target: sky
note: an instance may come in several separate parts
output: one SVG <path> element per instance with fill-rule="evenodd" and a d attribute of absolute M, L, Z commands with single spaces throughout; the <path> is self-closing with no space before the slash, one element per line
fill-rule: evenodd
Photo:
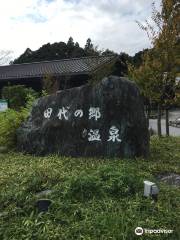
<path fill-rule="evenodd" d="M 0 37 L 0 50 L 9 50 L 13 51 L 12 57 L 15 58 L 22 54 L 28 47 L 32 50 L 36 50 L 44 44 L 58 42 L 62 41 L 67 42 L 70 36 L 72 36 L 75 42 L 79 42 L 80 46 L 84 47 L 86 40 L 90 37 L 95 46 L 97 46 L 101 49 L 109 49 L 118 53 L 123 52 L 133 55 L 137 52 L 145 48 L 150 47 L 150 43 L 146 34 L 146 33 L 141 30 L 136 22 L 136 20 L 142 23 L 151 19 L 151 8 L 152 0 L 0 0 L 0 20 L 1 24 Z M 157 4 L 161 1 L 160 0 L 156 0 Z"/>

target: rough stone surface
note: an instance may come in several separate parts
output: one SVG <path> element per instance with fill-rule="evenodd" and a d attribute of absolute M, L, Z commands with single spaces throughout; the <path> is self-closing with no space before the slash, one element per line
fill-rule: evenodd
<path fill-rule="evenodd" d="M 56 153 L 60 155 L 69 156 L 87 156 L 92 157 L 96 156 L 123 157 L 147 156 L 149 152 L 149 135 L 144 113 L 143 104 L 138 88 L 133 82 L 126 79 L 114 76 L 105 78 L 99 83 L 93 86 L 89 84 L 79 87 L 57 92 L 56 94 L 41 98 L 37 100 L 28 119 L 17 132 L 18 145 L 18 149 L 24 152 L 41 155 Z"/>
<path fill-rule="evenodd" d="M 166 184 L 177 187 L 180 187 L 180 175 L 172 173 L 169 174 L 164 176 L 159 176 L 160 181 Z"/>

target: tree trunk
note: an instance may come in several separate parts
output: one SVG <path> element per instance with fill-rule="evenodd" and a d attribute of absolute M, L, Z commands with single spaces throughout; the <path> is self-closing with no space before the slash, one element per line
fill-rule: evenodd
<path fill-rule="evenodd" d="M 157 123 L 158 136 L 161 137 L 162 136 L 161 125 L 161 106 L 158 102 L 158 110 Z"/>
<path fill-rule="evenodd" d="M 169 110 L 166 106 L 166 111 L 165 109 L 166 115 L 166 136 L 169 136 Z"/>

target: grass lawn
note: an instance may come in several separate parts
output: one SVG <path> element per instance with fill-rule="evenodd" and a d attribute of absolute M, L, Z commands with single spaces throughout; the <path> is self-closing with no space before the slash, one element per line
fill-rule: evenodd
<path fill-rule="evenodd" d="M 147 159 L 103 159 L 81 158 L 65 158 L 56 156 L 40 157 L 36 157 L 13 152 L 5 154 L 0 154 L 0 240 L 48 240 L 53 239 L 62 240 L 81 239 L 88 240 L 123 239 L 121 240 L 146 239 L 165 239 L 176 240 L 180 239 L 180 189 L 176 187 L 170 186 L 157 180 L 157 175 L 168 173 L 180 173 L 180 138 L 163 138 L 159 141 L 157 137 L 152 137 L 151 142 L 151 156 Z M 37 193 L 48 188 L 53 191 L 47 197 L 53 201 L 47 213 L 38 213 L 35 204 L 38 198 Z M 148 180 L 156 182 L 160 188 L 159 198 L 157 203 L 149 199 L 143 197 L 143 180 Z M 135 235 L 134 231 L 137 226 L 144 228 L 153 229 L 171 229 L 175 231 L 171 234 L 147 234 L 140 236 Z"/>

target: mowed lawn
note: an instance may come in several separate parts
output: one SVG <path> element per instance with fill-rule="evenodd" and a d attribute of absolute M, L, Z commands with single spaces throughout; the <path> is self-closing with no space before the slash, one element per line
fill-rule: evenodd
<path fill-rule="evenodd" d="M 0 154 L 0 240 L 46 240 L 54 239 L 61 240 L 82 239 L 86 240 L 125 239 L 129 240 L 138 239 L 161 239 L 176 240 L 180 239 L 180 189 L 166 184 L 159 181 L 157 176 L 172 173 L 180 174 L 180 138 L 163 138 L 159 140 L 157 137 L 151 137 L 151 156 L 147 159 L 103 159 L 81 158 L 69 158 L 55 156 L 37 157 L 13 152 L 5 154 Z M 143 180 L 149 180 L 157 183 L 160 189 L 158 203 L 143 197 Z M 38 213 L 36 206 L 36 202 L 39 197 L 36 193 L 48 189 L 53 191 L 50 194 L 43 197 L 53 200 L 48 212 L 44 213 Z M 136 236 L 134 232 L 136 227 L 140 227 L 150 229 L 169 229 L 174 230 L 172 234 L 147 234 L 140 236 Z"/>

